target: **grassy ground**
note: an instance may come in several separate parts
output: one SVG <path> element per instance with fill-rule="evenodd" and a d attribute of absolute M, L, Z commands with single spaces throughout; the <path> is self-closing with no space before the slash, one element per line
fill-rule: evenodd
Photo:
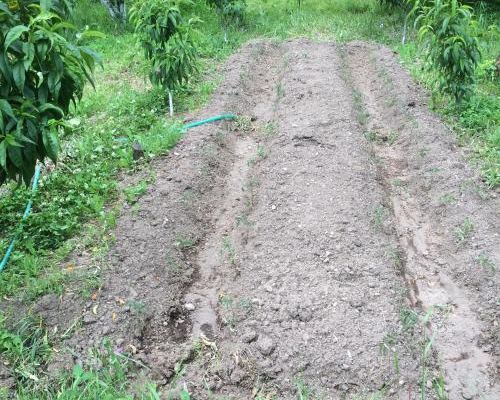
<path fill-rule="evenodd" d="M 103 256 L 113 239 L 111 232 L 122 200 L 133 202 L 145 191 L 148 181 L 123 189 L 118 184 L 120 176 L 148 166 L 148 160 L 170 151 L 180 137 L 178 129 L 181 121 L 167 118 L 164 93 L 151 87 L 145 79 L 147 65 L 130 29 L 110 20 L 98 2 L 83 0 L 79 2 L 73 19 L 81 27 L 88 25 L 106 32 L 107 37 L 88 44 L 102 54 L 104 68 L 96 72 L 96 89 L 87 88 L 83 101 L 74 111 L 70 121 L 75 129 L 63 139 L 63 157 L 57 167 L 47 166 L 34 201 L 33 212 L 21 233 L 9 266 L 0 275 L 0 296 L 5 299 L 16 298 L 29 301 L 48 293 L 62 293 L 67 284 L 78 284 L 83 296 L 90 296 L 99 283 L 99 274 L 94 270 L 76 272 L 65 260 L 71 252 L 86 253 L 97 259 Z M 408 45 L 401 46 L 404 16 L 401 10 L 381 8 L 375 0 L 329 0 L 304 1 L 300 11 L 292 0 L 248 0 L 248 13 L 244 25 L 229 29 L 227 44 L 217 17 L 201 2 L 193 7 L 192 13 L 203 16 L 199 29 L 201 75 L 195 78 L 188 87 L 175 97 L 177 116 L 194 111 L 206 102 L 219 81 L 216 68 L 246 40 L 262 36 L 280 39 L 303 36 L 318 40 L 331 39 L 341 41 L 360 39 L 382 42 L 400 52 L 402 59 L 417 79 L 432 87 L 432 74 L 422 71 L 421 62 L 410 32 Z M 73 371 L 59 379 L 48 392 L 48 380 L 42 371 L 53 350 L 52 337 L 44 333 L 40 321 L 7 327 L 0 313 L 0 349 L 8 363 L 26 366 L 13 373 L 20 387 L 19 398 L 55 398 L 58 390 L 65 395 L 61 398 L 126 398 L 128 376 L 134 368 L 129 362 L 104 349 L 98 356 L 105 368 Z M 487 183 L 493 187 L 499 185 L 500 135 L 500 107 L 498 78 L 493 78 L 490 62 L 500 53 L 498 35 L 492 32 L 484 52 L 486 61 L 480 73 L 481 78 L 477 94 L 468 106 L 459 110 L 444 98 L 435 95 L 433 105 L 454 127 L 463 142 L 473 148 L 472 158 L 482 169 Z M 10 240 L 17 231 L 23 210 L 31 194 L 24 188 L 8 187 L 0 193 L 0 257 L 4 254 Z M 146 156 L 140 163 L 133 161 L 131 147 L 135 140 L 145 148 Z M 157 398 L 154 387 L 146 384 L 139 391 L 141 398 Z M 89 391 L 78 397 L 79 385 L 81 381 Z M 495 13 L 485 25 L 494 21 Z"/>

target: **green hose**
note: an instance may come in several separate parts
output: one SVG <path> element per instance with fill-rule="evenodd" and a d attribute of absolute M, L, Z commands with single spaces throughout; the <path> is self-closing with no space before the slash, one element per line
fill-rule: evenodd
<path fill-rule="evenodd" d="M 0 272 L 4 269 L 8 262 L 12 253 L 19 234 L 23 227 L 24 223 L 30 214 L 32 206 L 32 198 L 35 193 L 37 189 L 38 184 L 41 172 L 41 167 L 39 164 L 36 169 L 33 181 L 32 188 L 32 196 L 28 202 L 24 212 L 21 220 L 19 232 L 15 234 L 5 254 L 0 263 Z M 192 128 L 221 120 L 231 120 L 236 119 L 236 115 L 230 114 L 224 114 L 216 116 L 207 119 L 185 124 L 181 129 L 182 133 L 183 132 Z"/>
<path fill-rule="evenodd" d="M 33 202 L 33 196 L 36 192 L 41 172 L 41 167 L 42 166 L 38 165 L 35 170 L 32 187 L 31 197 L 27 204 L 21 220 L 20 228 L 19 232 L 15 234 L 7 250 L 5 255 L 0 263 L 0 273 L 4 269 L 8 262 L 12 252 L 13 252 L 14 246 L 25 222 L 29 215 L 30 215 Z"/>
<path fill-rule="evenodd" d="M 236 119 L 236 115 L 230 114 L 224 114 L 222 115 L 216 116 L 203 120 L 190 123 L 187 124 L 182 127 L 182 131 L 183 131 L 205 124 L 210 123 L 221 120 L 231 120 Z"/>

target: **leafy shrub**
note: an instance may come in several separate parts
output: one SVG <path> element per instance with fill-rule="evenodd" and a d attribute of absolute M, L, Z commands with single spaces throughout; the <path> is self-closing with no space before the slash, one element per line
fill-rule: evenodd
<path fill-rule="evenodd" d="M 412 13 L 418 14 L 414 24 L 419 27 L 419 36 L 425 47 L 430 66 L 437 71 L 440 90 L 452 96 L 459 104 L 470 97 L 475 80 L 475 71 L 481 59 L 479 43 L 475 30 L 476 25 L 471 6 L 462 5 L 456 0 L 416 0 Z"/>
<path fill-rule="evenodd" d="M 70 43 L 63 35 L 74 27 L 65 21 L 64 16 L 68 13 L 68 1 L 54 1 L 14 0 L 7 3 L 0 2 L 0 186 L 8 179 L 23 180 L 27 185 L 33 176 L 37 160 L 43 161 L 47 156 L 55 162 L 58 155 L 58 132 L 65 127 L 62 121 L 70 106 L 81 98 L 86 81 L 92 82 L 92 75 L 98 56 L 88 48 Z M 95 33 L 87 32 L 78 37 L 83 38 Z"/>
<path fill-rule="evenodd" d="M 379 2 L 381 5 L 385 5 L 389 6 L 398 7 L 404 6 L 407 1 L 405 0 L 379 0 Z"/>
<path fill-rule="evenodd" d="M 496 127 L 500 126 L 500 102 L 495 97 L 482 95 L 483 96 L 476 96 L 472 97 L 465 107 L 461 110 L 459 118 L 462 126 L 472 131 L 479 132 Z"/>
<path fill-rule="evenodd" d="M 172 92 L 187 83 L 190 77 L 196 70 L 197 51 L 193 35 L 193 25 L 198 19 L 190 19 L 186 21 L 182 16 L 180 8 L 183 5 L 193 4 L 188 0 L 147 0 L 133 5 L 130 12 L 130 18 L 135 27 L 136 33 L 144 49 L 146 58 L 151 61 L 151 70 L 149 76 L 152 83 L 157 86 L 161 86 L 168 91 L 170 103 L 170 114 L 173 115 L 172 98 Z"/>
<path fill-rule="evenodd" d="M 494 81 L 499 78 L 500 52 L 499 54 L 500 34 L 500 26 L 495 18 L 498 14 L 490 11 L 488 8 L 480 7 L 480 13 L 478 17 L 479 35 L 479 39 L 481 46 L 481 51 L 483 60 L 479 65 L 477 73 L 479 80 Z"/>
<path fill-rule="evenodd" d="M 244 16 L 246 8 L 246 0 L 207 0 L 208 4 L 216 8 L 217 11 L 221 18 L 224 30 L 225 41 L 227 42 L 227 30 L 228 26 L 232 23 L 242 23 Z"/>
<path fill-rule="evenodd" d="M 246 0 L 207 0 L 208 4 L 216 8 L 217 10 L 225 20 L 227 22 L 242 22 L 246 8 Z"/>

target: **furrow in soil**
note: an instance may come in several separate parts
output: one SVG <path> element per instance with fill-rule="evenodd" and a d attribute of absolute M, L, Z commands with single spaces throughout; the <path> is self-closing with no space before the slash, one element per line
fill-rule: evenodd
<path fill-rule="evenodd" d="M 498 259 L 498 233 L 494 227 L 498 217 L 494 211 L 498 203 L 495 195 L 488 195 L 479 180 L 453 142 L 453 135 L 446 126 L 428 111 L 426 99 L 399 65 L 389 48 L 363 43 L 354 43 L 347 46 L 347 57 L 355 87 L 360 93 L 368 114 L 365 136 L 372 144 L 395 219 L 395 226 L 404 255 L 409 293 L 414 300 L 413 306 L 429 317 L 428 334 L 436 351 L 434 373 L 426 378 L 434 383 L 441 373 L 450 399 L 492 399 L 500 397 L 500 386 L 497 373 L 498 361 L 497 321 L 495 313 L 498 290 L 498 275 L 480 263 L 481 258 Z"/>

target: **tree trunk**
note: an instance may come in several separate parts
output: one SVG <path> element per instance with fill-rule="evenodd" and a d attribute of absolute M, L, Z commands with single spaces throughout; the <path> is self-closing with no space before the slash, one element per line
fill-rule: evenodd
<path fill-rule="evenodd" d="M 125 22 L 126 18 L 126 5 L 124 0 L 100 0 L 101 4 L 106 8 L 113 19 L 119 19 Z"/>
<path fill-rule="evenodd" d="M 405 45 L 406 41 L 407 29 L 407 23 L 408 17 L 406 17 L 404 21 L 403 33 L 402 38 L 402 45 Z"/>
<path fill-rule="evenodd" d="M 170 118 L 171 116 L 172 118 L 174 113 L 173 104 L 173 99 L 171 90 L 168 90 L 169 109 Z"/>

